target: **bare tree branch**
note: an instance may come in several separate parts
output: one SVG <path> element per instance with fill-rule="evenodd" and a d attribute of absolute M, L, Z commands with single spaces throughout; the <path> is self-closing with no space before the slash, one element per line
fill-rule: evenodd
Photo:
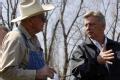
<path fill-rule="evenodd" d="M 118 18 L 118 14 L 119 10 L 118 6 L 119 6 L 118 0 L 117 0 L 116 7 L 116 13 L 115 26 L 113 28 L 113 34 L 112 39 L 115 40 L 115 34 L 117 26 Z"/>
<path fill-rule="evenodd" d="M 59 19 L 56 23 L 55 28 L 54 28 L 52 37 L 50 45 L 49 52 L 47 60 L 48 64 L 49 64 L 51 57 L 52 53 L 50 52 L 52 52 L 52 48 L 55 37 L 55 36 L 57 29 L 59 21 Z"/>

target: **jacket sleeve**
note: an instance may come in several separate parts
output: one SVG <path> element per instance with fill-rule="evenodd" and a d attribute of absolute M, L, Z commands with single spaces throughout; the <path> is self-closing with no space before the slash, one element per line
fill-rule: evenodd
<path fill-rule="evenodd" d="M 74 76 L 78 78 L 83 78 L 81 80 L 83 79 L 84 80 L 84 78 L 89 78 L 87 77 L 91 76 L 93 71 L 92 72 L 93 69 L 91 68 L 94 68 L 94 64 L 97 64 L 96 60 L 94 60 L 88 59 L 88 57 L 85 47 L 83 45 L 79 45 L 75 51 L 74 52 L 72 56 L 72 73 Z"/>
<path fill-rule="evenodd" d="M 2 72 L 2 76 L 3 80 L 35 80 L 36 72 L 36 70 L 27 70 L 20 67 L 20 64 L 25 61 L 22 61 L 25 59 L 23 59 L 24 57 L 26 52 L 25 48 L 26 49 L 23 42 L 20 41 L 21 37 L 17 31 L 15 32 L 11 32 L 6 35 L 3 41 L 2 48 L 2 52 L 0 68 L 0 72 Z"/>

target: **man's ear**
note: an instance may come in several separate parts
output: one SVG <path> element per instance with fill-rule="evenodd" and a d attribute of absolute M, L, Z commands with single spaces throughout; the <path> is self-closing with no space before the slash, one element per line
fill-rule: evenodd
<path fill-rule="evenodd" d="M 102 23 L 100 23 L 104 30 L 105 30 L 106 26 L 106 24 Z"/>

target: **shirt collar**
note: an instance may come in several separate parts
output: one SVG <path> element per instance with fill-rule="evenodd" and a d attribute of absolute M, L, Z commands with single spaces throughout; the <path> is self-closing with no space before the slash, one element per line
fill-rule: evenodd
<path fill-rule="evenodd" d="M 97 48 L 99 48 L 100 51 L 102 48 L 102 47 L 99 43 L 99 42 L 95 40 L 90 38 L 93 43 L 94 43 Z M 105 37 L 105 40 L 103 45 L 106 47 L 107 41 L 107 37 Z"/>
<path fill-rule="evenodd" d="M 21 31 L 26 37 L 27 39 L 31 39 L 32 37 L 31 36 L 25 28 L 21 25 L 19 26 L 21 27 L 18 27 Z"/>

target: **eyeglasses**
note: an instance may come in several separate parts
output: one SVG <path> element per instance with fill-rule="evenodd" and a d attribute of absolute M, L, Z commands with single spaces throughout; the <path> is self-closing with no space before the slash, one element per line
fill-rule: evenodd
<path fill-rule="evenodd" d="M 41 15 L 37 15 L 32 17 L 31 18 L 35 17 L 39 19 L 41 19 L 41 21 L 46 22 L 47 20 L 46 16 L 44 15 L 46 14 L 39 14 Z"/>
<path fill-rule="evenodd" d="M 47 19 L 45 15 L 46 14 L 41 14 L 37 16 L 35 17 L 37 17 L 43 21 L 44 22 L 48 21 L 47 20 Z"/>
<path fill-rule="evenodd" d="M 40 16 L 41 20 L 44 22 L 48 21 L 47 20 L 46 16 L 43 14 L 41 15 Z"/>

